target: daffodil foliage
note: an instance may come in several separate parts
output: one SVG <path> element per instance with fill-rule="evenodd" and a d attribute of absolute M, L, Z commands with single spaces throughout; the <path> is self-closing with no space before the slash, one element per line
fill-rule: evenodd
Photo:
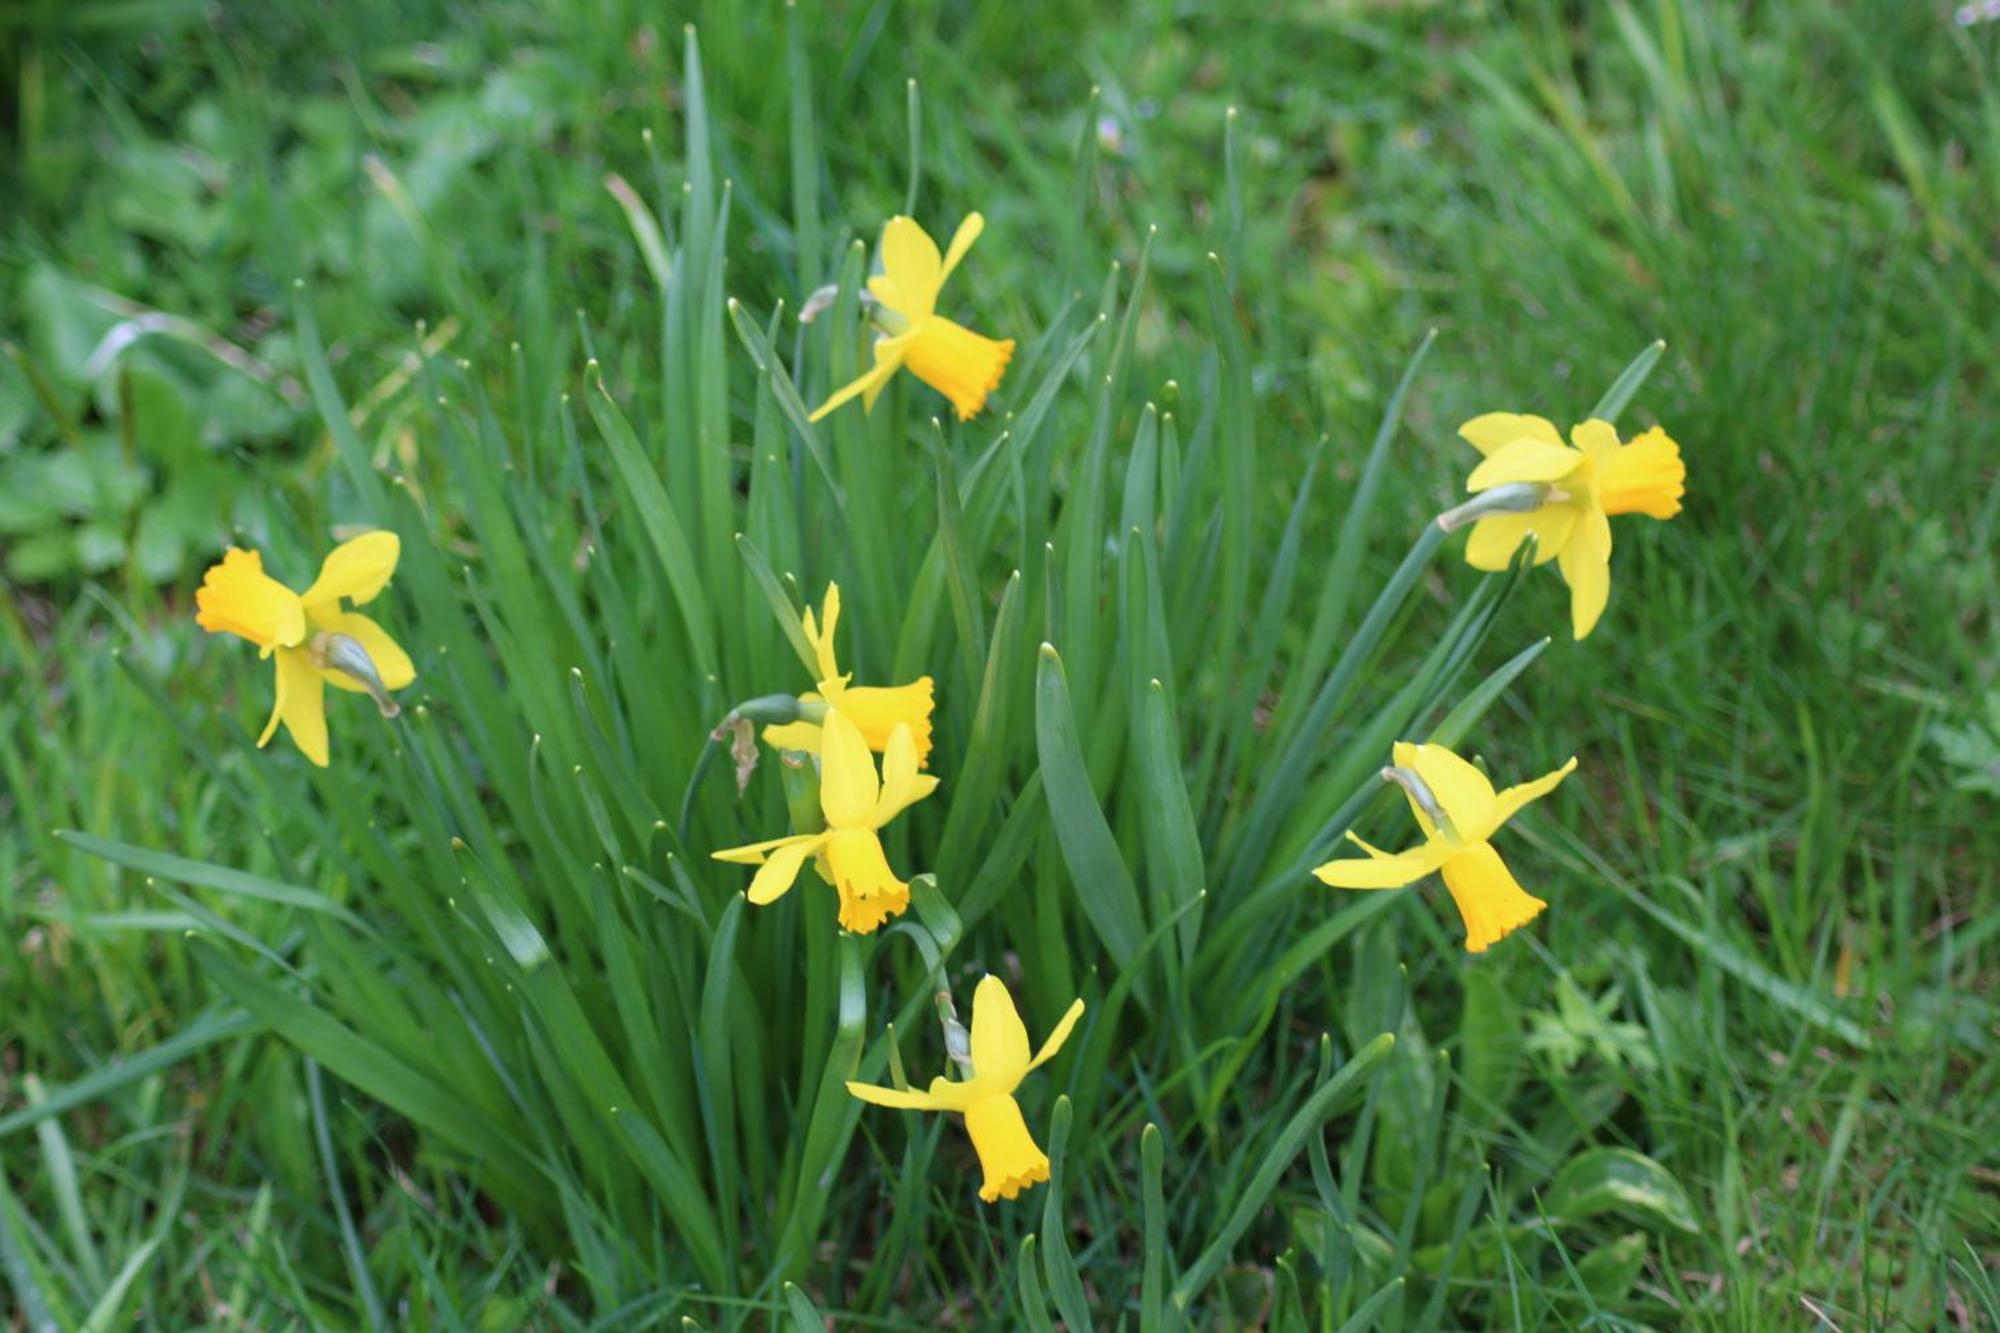
<path fill-rule="evenodd" d="M 200 724 L 234 791 L 262 783 L 297 822 L 270 834 L 280 883 L 224 868 L 177 872 L 298 911 L 264 935 L 199 926 L 176 941 L 234 1008 L 409 1125 L 422 1158 L 489 1201 L 605 1312 L 687 1291 L 720 1323 L 761 1321 L 787 1283 L 841 1311 L 910 1315 L 965 1289 L 989 1294 L 999 1327 L 1089 1326 L 1091 1310 L 1148 1330 L 1229 1325 L 1228 1272 L 1308 1261 L 1326 1327 L 1379 1298 L 1422 1310 L 1457 1261 L 1482 1293 L 1506 1288 L 1502 1239 L 1568 1225 L 1536 1202 L 1564 1151 L 1442 1201 L 1426 1193 L 1438 1152 L 1477 1153 L 1487 1138 L 1434 1142 L 1440 1106 L 1497 1132 L 1512 1086 L 1474 1059 L 1463 1105 L 1429 1054 L 1412 986 L 1494 988 L 1549 918 L 1602 891 L 1579 856 L 1548 851 L 1591 753 L 1515 787 L 1486 776 L 1550 766 L 1496 703 L 1562 626 L 1512 598 L 1531 564 L 1555 561 L 1571 588 L 1573 638 L 1621 632 L 1608 592 L 1612 516 L 1671 517 L 1683 500 L 1683 451 L 1657 426 L 1621 440 L 1617 422 L 1660 353 L 1648 349 L 1564 441 L 1543 417 L 1489 413 L 1460 432 L 1481 455 L 1461 505 L 1406 532 L 1370 500 L 1387 468 L 1453 466 L 1456 443 L 1404 422 L 1432 345 L 1415 348 L 1368 450 L 1341 448 L 1334 484 L 1261 440 L 1254 320 L 1224 262 L 1179 238 L 1167 280 L 1201 294 L 1206 326 L 1151 320 L 1153 251 L 1098 255 L 1068 286 L 1099 295 L 1044 308 L 979 259 L 986 201 L 926 187 L 924 216 L 823 218 L 843 192 L 729 210 L 690 34 L 682 164 L 662 198 L 623 188 L 660 310 L 616 349 L 589 325 L 551 348 L 570 387 L 503 416 L 517 367 L 431 364 L 395 449 L 362 437 L 306 292 L 293 308 L 302 366 L 331 448 L 330 518 L 230 550 L 203 581 L 195 617 L 275 662 L 276 680 L 237 650 L 241 685 Z M 1092 1215 L 1087 1250 L 1068 1234 L 1082 1176 L 1121 1190 L 1127 1216 Z M 782 235 L 783 283 L 739 283 L 729 258 Z M 973 1249 L 924 1250 L 948 1214 L 992 1238 Z M 1338 534 L 1324 568 L 1305 559 L 1303 532 Z M 816 93 L 795 77 L 793 125 L 810 129 Z M 1368 579 L 1368 552 L 1404 553 L 1385 582 Z M 331 548 L 303 593 L 279 580 Z M 1419 835 L 1396 847 L 1395 786 Z M 1588 649 L 1565 641 L 1562 670 L 1589 671 Z M 1244 1130 L 1276 1105 L 1282 1133 Z M 1437 557 L 1469 525 L 1463 561 Z M 913 1085 L 904 1064 L 952 1072 Z"/>

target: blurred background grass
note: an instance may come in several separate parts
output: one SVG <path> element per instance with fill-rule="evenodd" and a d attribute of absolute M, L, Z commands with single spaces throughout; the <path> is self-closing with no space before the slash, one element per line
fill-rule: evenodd
<path fill-rule="evenodd" d="M 2000 350 L 2000 29 L 1928 3 L 1286 4 L 1272 6 L 884 3 L 811 13 L 829 225 L 865 235 L 905 203 L 910 78 L 921 86 L 925 220 L 981 207 L 980 328 L 1043 328 L 1158 226 L 1137 374 L 1169 402 L 1205 305 L 1198 266 L 1222 234 L 1224 117 L 1236 108 L 1244 216 L 1232 269 L 1253 349 L 1266 460 L 1325 439 L 1337 487 L 1353 478 L 1395 372 L 1426 328 L 1440 330 L 1383 499 L 1401 532 L 1446 501 L 1466 464 L 1450 428 L 1473 412 L 1506 406 L 1569 420 L 1653 337 L 1669 344 L 1642 404 L 1680 439 L 1691 463 L 1688 511 L 1669 526 L 1621 532 L 1612 608 L 1587 653 L 1559 640 L 1505 703 L 1513 753 L 1591 756 L 1575 796 L 1549 811 L 1540 868 L 1556 909 L 1509 988 L 1547 1020 L 1537 1077 L 1589 1091 L 1608 1137 L 1643 1142 L 1689 1187 L 1708 1234 L 1660 1251 L 1646 1281 L 1684 1302 L 1713 1283 L 1743 1325 L 1807 1323 L 1805 1300 L 1873 1324 L 1976 1321 L 2000 1236 L 1995 1188 L 2000 708 L 1994 653 L 2000 436 L 1990 405 Z M 268 858 L 257 830 L 217 817 L 216 772 L 188 764 L 141 682 L 170 681 L 170 714 L 197 720 L 263 680 L 193 629 L 188 591 L 230 535 L 341 509 L 340 483 L 301 387 L 285 300 L 306 279 L 365 439 L 384 456 L 413 456 L 412 347 L 573 379 L 580 309 L 599 345 L 637 357 L 656 299 L 606 173 L 655 186 L 645 131 L 675 137 L 681 23 L 699 24 L 740 230 L 728 285 L 754 308 L 803 295 L 791 234 L 782 12 L 758 6 L 81 3 L 40 0 L 1 13 L 0 554 L 0 776 L 0 1122 L 36 1097 L 156 1044 L 210 1004 L 144 885 L 49 838 L 71 827 L 236 865 Z M 44 1131 L 0 1138 L 19 1224 L 91 1235 L 113 1270 L 170 1206 L 186 1218 L 144 1283 L 155 1309 L 342 1308 L 302 1072 L 288 1051 L 249 1037 L 164 1069 Z M 552 1264 L 442 1178 L 400 1179 L 393 1123 L 373 1119 L 339 1144 L 387 1273 L 430 1255 L 498 1328 L 540 1304 Z M 1545 575 L 1524 590 L 1524 621 L 1562 625 L 1562 588 Z M 1259 477 L 1259 513 L 1280 524 L 1298 467 Z M 1814 1025 L 1830 1005 L 1874 1036 L 1862 1051 Z M 1634 1058 L 1586 999 L 1646 1033 Z M 1308 560 L 1331 553 L 1332 522 L 1308 527 Z"/>

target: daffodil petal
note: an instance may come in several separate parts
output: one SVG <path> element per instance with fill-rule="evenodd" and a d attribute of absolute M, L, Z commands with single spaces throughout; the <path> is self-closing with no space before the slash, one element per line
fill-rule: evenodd
<path fill-rule="evenodd" d="M 1497 796 L 1498 823 L 1502 826 L 1527 805 L 1554 790 L 1577 766 L 1578 760 L 1572 756 L 1562 767 L 1539 778 L 1502 789 Z"/>
<path fill-rule="evenodd" d="M 830 828 L 874 828 L 872 819 L 879 796 L 879 785 L 874 760 L 864 737 L 854 723 L 837 709 L 829 710 L 822 725 L 821 758 L 821 804 Z"/>
<path fill-rule="evenodd" d="M 1448 851 L 1439 844 L 1429 841 L 1404 851 L 1392 854 L 1383 852 L 1365 843 L 1350 833 L 1349 837 L 1367 852 L 1366 858 L 1345 858 L 1327 862 L 1311 872 L 1324 883 L 1337 888 L 1362 890 L 1402 888 L 1419 880 L 1438 868 Z"/>
<path fill-rule="evenodd" d="M 778 899 L 792 888 L 807 856 L 817 851 L 822 840 L 818 837 L 799 837 L 772 849 L 767 858 L 759 867 L 747 891 L 747 897 L 753 905 L 765 905 Z"/>
<path fill-rule="evenodd" d="M 762 732 L 762 739 L 775 749 L 799 751 L 812 754 L 818 754 L 822 743 L 822 729 L 818 723 L 798 721 L 792 723 L 767 725 Z"/>
<path fill-rule="evenodd" d="M 790 835 L 712 852 L 711 859 L 728 863 L 756 865 L 761 865 L 774 849 L 801 841 L 821 841 L 825 835 L 819 833 Z"/>
<path fill-rule="evenodd" d="M 1011 1090 L 1028 1071 L 1030 1056 L 1029 1042 L 1026 1030 L 1005 983 L 994 975 L 984 976 L 975 991 L 970 1039 L 973 1070 L 981 1082 Z"/>
<path fill-rule="evenodd" d="M 942 262 L 935 243 L 919 224 L 909 217 L 895 216 L 885 225 L 880 246 L 883 269 L 902 303 L 894 308 L 913 323 L 923 320 L 932 313 L 942 280 Z"/>
<path fill-rule="evenodd" d="M 1467 479 L 1467 492 L 1474 492 L 1509 483 L 1550 483 L 1564 478 L 1587 461 L 1585 454 L 1561 444 L 1552 444 L 1536 440 L 1518 440 L 1493 451 L 1473 471 Z"/>
<path fill-rule="evenodd" d="M 1489 454 L 1519 440 L 1530 440 L 1559 445 L 1563 443 L 1560 434 L 1552 422 L 1540 416 L 1500 412 L 1482 414 L 1459 427 L 1459 435 L 1483 454 Z"/>
<path fill-rule="evenodd" d="M 1495 826 L 1498 799 L 1490 782 L 1480 770 L 1442 745 L 1399 742 L 1391 750 L 1395 765 L 1414 771 L 1430 789 L 1450 821 L 1455 839 L 1467 843 L 1484 839 Z M 1428 835 L 1436 831 L 1427 814 L 1411 796 L 1411 809 Z"/>
<path fill-rule="evenodd" d="M 400 540 L 393 531 L 373 531 L 343 543 L 327 556 L 314 583 L 300 598 L 308 608 L 325 607 L 330 609 L 341 597 L 356 605 L 365 604 L 377 596 L 393 575 L 400 556 Z"/>
<path fill-rule="evenodd" d="M 1579 510 L 1573 504 L 1559 503 L 1544 506 L 1530 513 L 1490 515 L 1475 522 L 1467 542 L 1466 561 L 1473 568 L 1495 571 L 1507 569 L 1522 541 L 1532 534 L 1537 542 L 1534 564 L 1540 565 L 1556 559 L 1574 530 Z"/>
<path fill-rule="evenodd" d="M 803 627 L 807 638 L 814 650 L 818 680 L 831 680 L 840 678 L 835 642 L 835 635 L 842 609 L 841 597 L 838 583 L 829 581 L 817 621 L 810 607 L 803 614 Z"/>
<path fill-rule="evenodd" d="M 905 304 L 900 291 L 895 282 L 884 273 L 868 277 L 866 285 L 868 290 L 878 303 L 892 310 L 901 312 Z"/>
<path fill-rule="evenodd" d="M 850 1094 L 860 1100 L 871 1104 L 894 1108 L 937 1111 L 953 1109 L 941 1103 L 927 1092 L 911 1089 L 894 1089 L 849 1080 L 845 1085 Z"/>
<path fill-rule="evenodd" d="M 906 724 L 898 724 L 890 736 L 884 752 L 881 788 L 873 813 L 872 824 L 877 828 L 884 826 L 904 809 L 931 794 L 938 785 L 938 777 L 918 773 L 918 758 L 911 728 Z"/>
<path fill-rule="evenodd" d="M 1601 461 L 1619 448 L 1619 438 L 1615 427 L 1610 423 L 1601 419 L 1591 418 L 1571 428 L 1571 439 L 1575 446 L 1596 461 Z"/>
<path fill-rule="evenodd" d="M 1080 998 L 1075 1000 L 1052 1030 L 1027 1067 L 1028 1072 L 1038 1068 L 1058 1053 L 1085 1012 L 1085 1002 Z"/>
<path fill-rule="evenodd" d="M 946 250 L 939 276 L 940 288 L 984 231 L 983 215 L 975 211 L 964 218 L 955 232 Z"/>
<path fill-rule="evenodd" d="M 1534 919 L 1548 904 L 1522 890 L 1492 846 L 1483 842 L 1457 853 L 1443 864 L 1443 879 L 1464 921 L 1467 952 L 1481 953 L 1495 942 Z"/>
<path fill-rule="evenodd" d="M 311 618 L 324 630 L 345 635 L 359 643 L 374 665 L 383 686 L 391 691 L 405 688 L 415 681 L 415 667 L 408 655 L 378 623 L 358 612 L 328 613 L 316 610 Z M 320 668 L 320 674 L 331 684 L 346 691 L 367 693 L 367 687 L 344 672 L 330 668 Z"/>
<path fill-rule="evenodd" d="M 300 644 L 305 636 L 306 623 L 303 605 L 297 594 L 265 573 L 260 552 L 230 547 L 220 562 L 208 569 L 196 594 L 198 626 L 212 633 L 232 633 L 266 649 Z"/>
<path fill-rule="evenodd" d="M 324 698 L 324 682 L 307 653 L 298 648 L 280 648 L 275 652 L 277 691 L 273 712 L 258 743 L 260 747 L 268 742 L 278 722 L 282 721 L 288 733 L 301 752 L 315 765 L 324 768 L 329 764 L 328 734 Z"/>
<path fill-rule="evenodd" d="M 1559 557 L 1559 568 L 1571 591 L 1571 604 L 1574 638 L 1579 641 L 1587 637 L 1599 619 L 1608 601 L 1612 536 L 1608 519 L 1602 511 L 1593 508 L 1583 515 L 1570 541 L 1566 543 Z"/>
<path fill-rule="evenodd" d="M 872 368 L 834 393 L 810 415 L 809 421 L 817 422 L 842 405 L 858 396 L 865 396 L 864 408 L 871 408 L 875 398 L 902 363 L 902 353 L 910 334 L 896 338 L 878 339 L 874 346 L 875 363 Z"/>

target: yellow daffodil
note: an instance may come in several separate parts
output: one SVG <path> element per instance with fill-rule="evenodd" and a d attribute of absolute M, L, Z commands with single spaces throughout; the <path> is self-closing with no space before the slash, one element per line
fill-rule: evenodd
<path fill-rule="evenodd" d="M 305 756 L 317 766 L 328 766 L 328 747 L 324 684 L 373 696 L 383 717 L 395 717 L 400 710 L 390 692 L 411 685 L 416 673 L 408 655 L 375 620 L 342 606 L 366 604 L 388 584 L 400 556 L 399 538 L 391 532 L 377 530 L 345 542 L 328 555 L 315 582 L 301 595 L 265 574 L 260 553 L 231 547 L 206 573 L 196 596 L 198 625 L 212 633 L 233 633 L 259 646 L 262 656 L 276 658 L 276 704 L 257 745 L 266 745 L 281 722 Z"/>
<path fill-rule="evenodd" d="M 1402 786 L 1425 839 L 1421 845 L 1392 855 L 1373 847 L 1350 831 L 1347 835 L 1368 857 L 1335 860 L 1312 872 L 1330 886 L 1352 889 L 1395 889 L 1414 883 L 1433 871 L 1439 871 L 1466 925 L 1466 950 L 1477 954 L 1538 915 L 1548 904 L 1522 890 L 1489 842 L 1495 833 L 1523 807 L 1554 789 L 1576 766 L 1576 758 L 1544 777 L 1496 792 L 1483 773 L 1442 745 L 1398 742 L 1392 752 L 1393 765 L 1381 774 Z"/>
<path fill-rule="evenodd" d="M 839 924 L 852 932 L 869 933 L 908 908 L 910 887 L 891 870 L 877 832 L 902 810 L 929 795 L 939 783 L 936 777 L 919 773 L 914 739 L 908 725 L 897 725 L 886 744 L 880 782 L 871 752 L 859 728 L 839 710 L 826 713 L 820 756 L 820 800 L 826 828 L 713 853 L 716 860 L 759 866 L 747 893 L 751 903 L 762 906 L 787 893 L 809 856 L 821 877 L 839 892 Z"/>
<path fill-rule="evenodd" d="M 852 1095 L 871 1104 L 900 1108 L 961 1113 L 983 1170 L 981 1200 L 1013 1199 L 1024 1190 L 1049 1178 L 1049 1159 L 1035 1143 L 1013 1093 L 1027 1074 L 1057 1054 L 1085 1010 L 1084 1001 L 1076 999 L 1031 1060 L 1026 1029 L 1003 982 L 988 974 L 976 988 L 970 1039 L 970 1076 L 960 1082 L 937 1076 L 926 1091 L 893 1089 L 851 1081 L 846 1085 Z"/>
<path fill-rule="evenodd" d="M 815 422 L 858 395 L 868 411 L 897 369 L 905 367 L 950 400 L 960 420 L 968 420 L 980 411 L 990 393 L 997 388 L 1014 351 L 1015 341 L 989 339 L 935 313 L 935 302 L 944 283 L 984 229 L 983 216 L 973 212 L 961 223 L 942 259 L 932 238 L 910 217 L 894 216 L 885 226 L 880 247 L 883 272 L 868 279 L 868 289 L 877 304 L 874 319 L 885 333 L 874 345 L 874 367 L 832 395 L 810 417 Z"/>
<path fill-rule="evenodd" d="M 1536 564 L 1554 560 L 1571 591 L 1573 636 L 1580 641 L 1590 633 L 1608 600 L 1612 540 L 1609 516 L 1638 512 L 1664 521 L 1680 511 L 1686 471 L 1677 443 L 1656 426 L 1622 445 L 1612 424 L 1594 418 L 1572 428 L 1570 445 L 1565 444 L 1550 421 L 1534 415 L 1489 412 L 1463 424 L 1458 433 L 1485 456 L 1467 480 L 1467 491 L 1484 494 L 1493 502 L 1474 525 L 1465 553 L 1469 564 L 1484 570 L 1505 569 L 1521 542 L 1531 534 L 1537 539 Z"/>
<path fill-rule="evenodd" d="M 809 606 L 802 614 L 803 630 L 815 653 L 819 692 L 799 696 L 804 702 L 822 702 L 856 724 L 871 750 L 882 753 L 898 726 L 907 726 L 914 740 L 919 768 L 926 766 L 932 745 L 933 680 L 928 675 L 904 686 L 886 687 L 848 686 L 849 676 L 839 671 L 833 639 L 841 610 L 838 584 L 829 583 L 819 618 Z M 809 720 L 766 726 L 763 739 L 776 748 L 818 753 L 821 746 L 821 725 Z"/>

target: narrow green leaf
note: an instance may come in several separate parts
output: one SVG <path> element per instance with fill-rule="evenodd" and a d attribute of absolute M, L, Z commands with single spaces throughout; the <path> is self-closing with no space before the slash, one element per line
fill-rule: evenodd
<path fill-rule="evenodd" d="M 354 929 L 370 929 L 348 909 L 319 892 L 245 872 L 70 830 L 57 830 L 54 837 L 89 854 L 146 875 L 236 896 L 261 900 L 333 916 Z"/>
<path fill-rule="evenodd" d="M 1036 735 L 1042 773 L 1048 796 L 1049 813 L 1082 909 L 1119 967 L 1128 966 L 1145 932 L 1136 887 L 1092 788 L 1086 771 L 1061 660 L 1052 645 L 1042 644 L 1037 675 Z M 1146 988 L 1139 986 L 1142 1003 L 1146 1003 Z"/>
<path fill-rule="evenodd" d="M 1056 1333 L 1048 1313 L 1036 1259 L 1036 1236 L 1032 1232 L 1022 1237 L 1017 1266 L 1017 1286 L 1023 1323 L 1033 1333 Z"/>
<path fill-rule="evenodd" d="M 588 407 L 610 449 L 613 460 L 660 566 L 674 594 L 702 680 L 715 680 L 719 674 L 710 610 L 690 544 L 656 470 L 645 455 L 629 422 L 618 408 L 595 364 L 587 370 L 591 391 L 586 395 Z"/>
<path fill-rule="evenodd" d="M 1044 1270 L 1054 1302 L 1070 1333 L 1087 1333 L 1094 1327 L 1080 1275 L 1069 1246 L 1063 1192 L 1072 1114 L 1071 1101 L 1065 1096 L 1058 1096 L 1052 1113 L 1049 1134 L 1050 1177 L 1044 1191 L 1041 1237 Z"/>
<path fill-rule="evenodd" d="M 1589 413 L 1590 417 L 1615 423 L 1616 419 L 1647 380 L 1666 349 L 1664 340 L 1656 340 L 1635 357 L 1620 374 Z"/>
<path fill-rule="evenodd" d="M 1163 1137 L 1157 1125 L 1148 1122 L 1141 1133 L 1141 1190 L 1143 1237 L 1143 1253 L 1140 1316 L 1140 1333 L 1164 1333 L 1164 1287 L 1167 1253 L 1166 1217 L 1162 1178 L 1163 1168 Z"/>
<path fill-rule="evenodd" d="M 1148 877 L 1153 884 L 1156 902 L 1163 911 L 1174 911 L 1202 894 L 1205 879 L 1200 840 L 1181 765 L 1178 735 L 1162 683 L 1154 678 L 1146 691 L 1143 717 L 1138 721 L 1137 744 Z M 1191 962 L 1200 937 L 1201 917 L 1198 908 L 1181 920 L 1179 945 L 1182 963 Z"/>
<path fill-rule="evenodd" d="M 81 1326 L 81 1333 L 109 1333 L 112 1329 L 125 1326 L 126 1321 L 121 1318 L 126 1300 L 133 1287 L 146 1272 L 165 1237 L 160 1233 L 148 1238 L 135 1248 L 94 1305 Z"/>

